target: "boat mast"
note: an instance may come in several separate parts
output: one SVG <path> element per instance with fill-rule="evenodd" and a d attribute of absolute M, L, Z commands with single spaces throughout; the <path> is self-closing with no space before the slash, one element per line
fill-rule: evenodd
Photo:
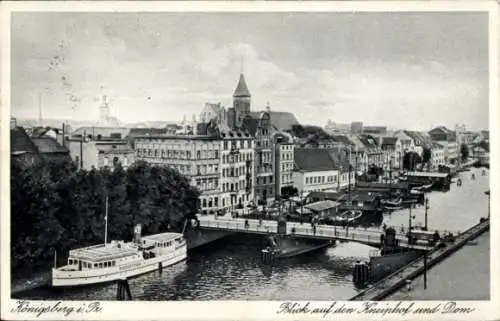
<path fill-rule="evenodd" d="M 106 195 L 105 202 L 105 230 L 104 243 L 106 246 L 107 242 L 108 226 L 108 195 Z"/>

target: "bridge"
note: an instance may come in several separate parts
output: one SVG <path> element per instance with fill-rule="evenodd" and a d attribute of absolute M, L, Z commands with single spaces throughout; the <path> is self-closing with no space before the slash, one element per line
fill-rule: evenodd
<path fill-rule="evenodd" d="M 381 235 L 385 233 L 382 229 L 374 228 L 353 228 L 355 227 L 344 228 L 339 226 L 321 225 L 317 225 L 315 232 L 310 224 L 303 224 L 292 222 L 287 222 L 286 227 L 286 235 L 292 235 L 311 239 L 340 240 L 356 242 L 379 248 L 381 244 Z M 205 216 L 199 215 L 200 228 L 230 232 L 236 232 L 266 235 L 278 234 L 278 221 L 263 220 L 260 224 L 259 220 L 251 219 L 223 217 Z M 396 239 L 399 241 L 397 246 L 408 249 L 429 251 L 433 249 L 433 246 L 418 244 L 408 244 L 408 239 L 406 235 L 401 233 L 396 233 Z M 249 224 L 244 224 L 246 220 Z"/>

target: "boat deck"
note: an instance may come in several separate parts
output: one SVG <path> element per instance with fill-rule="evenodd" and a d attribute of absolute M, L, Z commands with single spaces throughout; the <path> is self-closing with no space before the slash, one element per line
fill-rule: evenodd
<path fill-rule="evenodd" d="M 72 258 L 83 260 L 88 260 L 93 262 L 97 262 L 110 260 L 123 258 L 132 256 L 137 255 L 138 251 L 136 248 L 128 247 L 127 244 L 115 243 L 117 244 L 110 244 L 97 246 L 93 246 L 81 249 L 71 250 L 69 254 Z"/>

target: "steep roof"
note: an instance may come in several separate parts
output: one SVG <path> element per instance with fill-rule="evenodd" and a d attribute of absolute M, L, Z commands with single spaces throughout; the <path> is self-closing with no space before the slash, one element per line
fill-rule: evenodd
<path fill-rule="evenodd" d="M 55 138 L 49 137 L 36 137 L 32 138 L 33 143 L 41 154 L 52 153 L 69 153 L 68 149 L 57 142 Z"/>
<path fill-rule="evenodd" d="M 334 170 L 335 166 L 334 162 L 330 156 L 328 150 L 324 149 L 308 148 L 296 148 L 294 151 L 294 158 L 295 164 L 298 170 L 307 171 L 323 171 Z"/>
<path fill-rule="evenodd" d="M 29 136 L 28 136 L 23 127 L 16 127 L 10 131 L 10 143 L 11 153 L 17 153 L 15 154 L 23 153 L 27 153 L 38 154 L 38 151 L 35 145 Z"/>
<path fill-rule="evenodd" d="M 237 86 L 234 92 L 233 97 L 251 97 L 251 95 L 247 86 L 245 78 L 243 72 L 240 76 Z"/>

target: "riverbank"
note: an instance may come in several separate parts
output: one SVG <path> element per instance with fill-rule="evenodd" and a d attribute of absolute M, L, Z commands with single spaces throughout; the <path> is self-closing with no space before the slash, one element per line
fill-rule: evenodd
<path fill-rule="evenodd" d="M 444 248 L 437 247 L 427 253 L 427 263 L 423 256 L 400 269 L 378 282 L 370 286 L 365 290 L 355 296 L 350 300 L 361 301 L 372 301 L 381 300 L 393 293 L 406 284 L 407 281 L 411 281 L 416 277 L 423 274 L 427 265 L 428 269 L 441 262 L 446 258 L 452 255 L 466 244 L 487 231 L 490 225 L 489 220 L 485 220 L 469 229 L 457 237 L 453 243 L 447 243 Z"/>
<path fill-rule="evenodd" d="M 412 281 L 412 288 L 409 292 L 406 288 L 402 288 L 386 298 L 387 301 L 396 300 L 490 300 L 490 232 L 486 232 L 471 243 L 463 247 L 451 256 L 428 271 L 427 282 L 427 289 L 424 289 L 423 274 Z"/>

